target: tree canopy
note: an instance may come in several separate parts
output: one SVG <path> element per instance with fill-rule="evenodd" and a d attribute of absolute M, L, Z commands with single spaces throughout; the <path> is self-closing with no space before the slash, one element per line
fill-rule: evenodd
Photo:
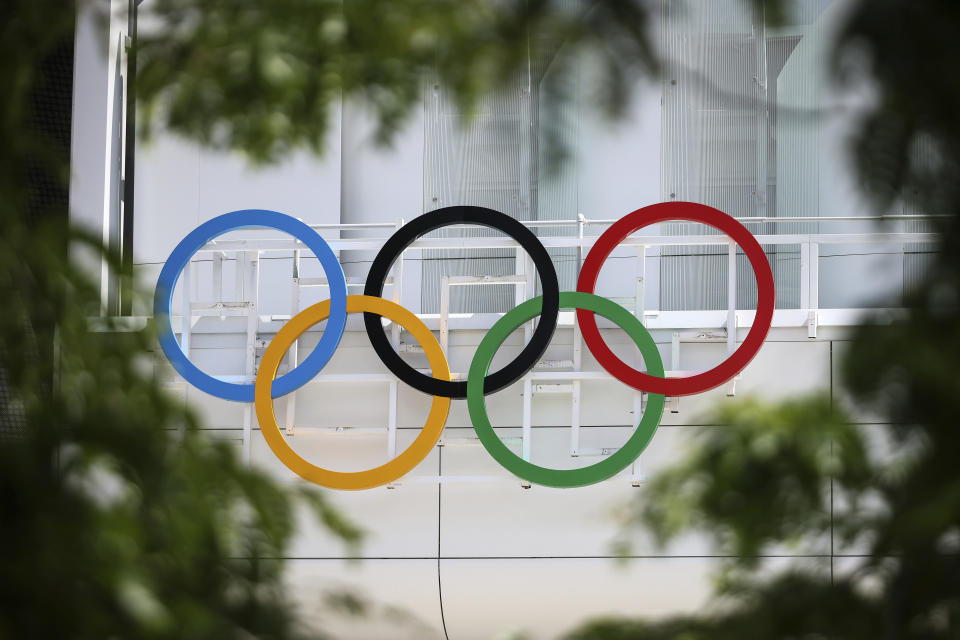
<path fill-rule="evenodd" d="M 960 5 L 949 0 L 853 0 L 832 61 L 839 77 L 868 84 L 874 96 L 853 137 L 852 160 L 863 188 L 880 211 L 897 199 L 912 198 L 925 213 L 938 214 L 939 252 L 923 283 L 906 296 L 906 316 L 893 322 L 857 328 L 841 371 L 850 397 L 883 413 L 894 454 L 879 459 L 840 407 L 821 397 L 775 405 L 749 402 L 716 417 L 729 428 L 712 431 L 679 465 L 652 480 L 653 502 L 634 517 L 665 542 L 687 530 L 705 531 L 734 556 L 717 591 L 719 605 L 701 614 L 656 621 L 600 621 L 572 632 L 571 638 L 879 637 L 956 638 L 960 611 L 960 479 L 955 471 L 959 391 L 953 369 L 960 360 L 960 180 L 960 86 L 949 73 L 960 56 Z M 229 446 L 200 437 L 193 414 L 166 396 L 144 357 L 153 341 L 151 332 L 94 331 L 86 312 L 100 303 L 96 290 L 66 255 L 68 243 L 90 241 L 69 228 L 64 204 L 36 207 L 37 181 L 66 182 L 69 157 L 36 119 L 36 98 L 44 91 L 44 62 L 71 37 L 75 14 L 54 0 L 15 0 L 0 7 L 0 72 L 6 81 L 0 116 L 0 293 L 7 309 L 0 317 L 0 408 L 4 429 L 0 449 L 0 536 L 8 555 L 0 574 L 0 635 L 12 637 L 300 637 L 306 634 L 282 594 L 280 558 L 292 532 L 294 505 L 304 499 L 347 544 L 357 542 L 359 533 L 316 494 L 287 491 L 239 463 Z M 604 90 L 597 102 L 614 115 L 622 110 L 636 75 L 659 69 L 649 25 L 656 4 L 639 1 L 337 0 L 149 0 L 136 47 L 144 134 L 160 126 L 217 147 L 243 150 L 256 160 L 271 161 L 293 148 L 323 149 L 333 104 L 344 98 L 371 106 L 386 141 L 419 101 L 424 82 L 440 82 L 466 110 L 524 68 L 530 47 L 588 52 L 599 60 Z M 833 515 L 833 525 L 844 539 L 864 541 L 870 551 L 849 571 L 824 574 L 798 566 L 770 577 L 757 559 L 772 544 L 826 533 L 825 503 L 832 492 L 845 495 L 848 507 Z M 774 23 L 785 15 L 789 0 L 751 0 Z"/>

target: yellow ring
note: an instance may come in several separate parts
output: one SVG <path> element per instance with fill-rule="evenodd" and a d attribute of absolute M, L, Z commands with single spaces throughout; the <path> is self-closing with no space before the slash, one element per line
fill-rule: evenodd
<path fill-rule="evenodd" d="M 451 398 L 435 396 L 424 426 L 415 441 L 400 455 L 381 466 L 358 472 L 337 472 L 313 465 L 296 453 L 281 434 L 273 409 L 271 387 L 281 361 L 292 343 L 305 331 L 328 317 L 331 301 L 325 300 L 300 312 L 281 328 L 265 350 L 255 382 L 255 409 L 262 433 L 273 452 L 286 466 L 308 481 L 333 489 L 356 490 L 372 488 L 392 482 L 410 471 L 426 457 L 439 439 L 448 415 Z M 347 300 L 347 313 L 370 312 L 390 319 L 407 329 L 422 346 L 430 364 L 433 376 L 442 380 L 450 380 L 449 366 L 439 343 L 427 326 L 410 311 L 389 300 L 365 295 L 348 295 Z"/>

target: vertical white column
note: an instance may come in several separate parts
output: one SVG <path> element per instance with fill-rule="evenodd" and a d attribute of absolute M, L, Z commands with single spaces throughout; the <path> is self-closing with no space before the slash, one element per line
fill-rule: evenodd
<path fill-rule="evenodd" d="M 570 422 L 571 426 L 571 455 L 577 455 L 580 448 L 580 416 L 581 394 L 581 382 L 578 378 L 572 381 L 571 414 Z M 578 372 L 582 370 L 582 347 L 581 334 L 576 314 L 574 312 L 572 339 L 572 353 L 573 371 Z M 577 272 L 578 276 L 583 263 L 584 253 L 584 248 L 581 241 L 576 250 L 577 260 Z M 584 237 L 585 218 L 581 212 L 578 216 L 578 240 L 582 241 Z"/>
<path fill-rule="evenodd" d="M 736 315 L 736 259 L 737 245 L 731 240 L 728 245 L 728 300 L 727 323 L 727 341 L 728 353 L 733 353 L 736 347 L 737 328 Z"/>
<path fill-rule="evenodd" d="M 396 380 L 389 381 L 389 388 L 388 393 L 389 397 L 388 414 L 388 436 L 387 441 L 388 459 L 392 459 L 396 456 L 397 444 L 397 415 L 398 385 Z"/>
<path fill-rule="evenodd" d="M 819 245 L 816 243 L 809 243 L 809 263 L 807 279 L 806 281 L 808 293 L 808 338 L 816 338 L 819 312 Z"/>
<path fill-rule="evenodd" d="M 392 301 L 401 305 L 402 287 L 405 258 L 406 252 L 404 250 L 397 258 L 394 264 L 393 270 Z M 393 346 L 395 350 L 399 348 L 401 328 L 398 322 L 392 322 L 391 327 L 391 334 Z M 401 219 L 398 228 L 404 224 L 403 219 Z"/>
<path fill-rule="evenodd" d="M 819 246 L 816 242 L 809 245 L 808 294 L 808 299 L 809 308 L 813 310 L 819 310 Z"/>
<path fill-rule="evenodd" d="M 522 456 L 524 460 L 530 461 L 532 445 L 532 386 L 531 371 L 524 376 L 523 383 L 523 403 L 522 442 Z M 516 262 L 518 270 L 525 278 L 523 285 L 516 287 L 518 305 L 523 299 L 531 299 L 535 293 L 535 285 L 536 271 L 531 257 L 517 247 L 516 254 Z M 533 330 L 533 320 L 524 324 L 524 345 L 528 344 Z"/>
<path fill-rule="evenodd" d="M 810 281 L 809 277 L 810 259 L 810 242 L 800 243 L 800 309 L 810 310 Z"/>
<path fill-rule="evenodd" d="M 258 310 L 259 270 L 259 251 L 251 251 L 248 256 L 247 281 L 246 291 L 248 295 L 246 343 L 246 355 L 245 372 L 252 380 L 256 373 L 256 339 L 259 319 Z M 252 406 L 248 403 L 244 416 L 243 435 L 243 459 L 245 463 L 249 464 L 251 457 L 252 435 Z"/>
<path fill-rule="evenodd" d="M 299 282 L 301 253 L 299 249 L 293 250 L 292 273 L 291 302 L 290 314 L 292 318 L 299 312 L 300 300 L 300 287 Z M 294 429 L 296 409 L 296 390 L 286 395 L 285 431 L 286 435 L 293 435 Z M 288 371 L 292 371 L 298 365 L 298 340 L 294 340 L 288 351 Z"/>
<path fill-rule="evenodd" d="M 181 348 L 188 359 L 190 354 L 192 322 L 191 299 L 192 270 L 191 265 L 192 262 L 188 262 L 182 271 L 180 276 L 181 286 L 181 315 L 182 319 L 181 332 Z"/>
<path fill-rule="evenodd" d="M 444 275 L 441 280 L 441 290 L 439 327 L 440 341 L 444 354 L 450 359 L 448 344 L 449 338 L 449 329 L 448 325 L 449 319 L 450 295 L 450 285 L 449 276 Z"/>
<path fill-rule="evenodd" d="M 212 275 L 211 279 L 212 295 L 212 302 L 216 303 L 221 302 L 223 298 L 222 293 L 222 267 L 224 254 L 220 251 L 215 251 L 212 255 Z"/>
<path fill-rule="evenodd" d="M 529 374 L 523 379 L 523 398 L 522 421 L 522 458 L 529 462 L 531 453 L 532 421 L 532 382 Z"/>
<path fill-rule="evenodd" d="M 634 392 L 633 412 L 634 422 L 633 431 L 636 431 L 643 414 L 643 393 L 639 391 Z M 634 486 L 638 486 L 642 478 L 642 472 L 640 464 L 640 457 L 636 457 L 631 465 L 631 481 Z"/>
<path fill-rule="evenodd" d="M 635 297 L 635 315 L 645 327 L 644 313 L 645 309 L 645 270 L 646 254 L 647 246 L 641 245 L 636 248 L 637 253 L 636 270 Z"/>

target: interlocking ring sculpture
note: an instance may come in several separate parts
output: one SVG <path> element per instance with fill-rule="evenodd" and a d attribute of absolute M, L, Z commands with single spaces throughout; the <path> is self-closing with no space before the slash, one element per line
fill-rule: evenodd
<path fill-rule="evenodd" d="M 758 352 L 771 326 L 775 302 L 774 280 L 765 254 L 753 235 L 735 219 L 709 206 L 688 202 L 670 202 L 643 207 L 623 217 L 597 238 L 580 271 L 576 292 L 560 292 L 556 272 L 545 248 L 533 232 L 513 218 L 494 210 L 473 206 L 452 206 L 426 213 L 398 229 L 373 260 L 363 295 L 348 295 L 343 270 L 328 243 L 308 225 L 283 213 L 263 210 L 242 210 L 224 214 L 200 225 L 178 244 L 161 270 L 155 293 L 154 310 L 161 348 L 175 369 L 191 384 L 212 395 L 231 401 L 253 402 L 262 432 L 273 453 L 299 476 L 324 487 L 343 489 L 368 489 L 395 481 L 422 461 L 439 440 L 453 398 L 465 398 L 476 434 L 490 455 L 513 474 L 529 482 L 552 487 L 576 487 L 595 483 L 615 475 L 634 461 L 651 441 L 662 416 L 666 396 L 684 396 L 715 388 L 738 374 Z M 744 341 L 728 359 L 707 372 L 680 378 L 666 378 L 658 349 L 643 324 L 624 307 L 592 293 L 602 264 L 619 243 L 638 229 L 669 219 L 703 223 L 725 233 L 743 249 L 754 270 L 758 288 L 756 318 Z M 329 282 L 330 298 L 301 311 L 280 329 L 263 354 L 254 385 L 231 383 L 209 376 L 189 361 L 175 338 L 171 318 L 172 297 L 178 277 L 195 252 L 216 236 L 240 228 L 273 228 L 290 234 L 302 241 L 318 258 Z M 511 385 L 531 370 L 546 350 L 555 330 L 560 309 L 574 309 L 587 347 L 606 371 L 628 386 L 649 393 L 644 415 L 626 444 L 604 460 L 582 468 L 561 470 L 537 466 L 512 452 L 495 433 L 486 412 L 485 396 Z M 297 454 L 280 433 L 271 399 L 293 392 L 317 374 L 329 362 L 343 334 L 348 313 L 361 313 L 373 349 L 391 372 L 408 385 L 434 397 L 422 432 L 405 451 L 381 466 L 357 472 L 337 472 L 314 465 Z M 441 227 L 466 223 L 491 227 L 515 239 L 531 258 L 540 277 L 543 293 L 511 310 L 494 324 L 478 346 L 465 381 L 453 381 L 443 349 L 429 328 L 412 312 L 380 296 L 391 265 L 416 238 Z M 379 318 L 385 317 L 406 328 L 424 349 L 433 375 L 422 374 L 403 361 L 389 344 Z M 625 330 L 640 350 L 647 372 L 637 371 L 618 358 L 603 341 L 594 316 L 598 313 Z M 539 315 L 540 319 L 528 342 L 514 360 L 491 374 L 488 369 L 500 345 L 514 329 Z M 324 320 L 328 321 L 318 345 L 300 364 L 279 378 L 275 378 L 286 351 L 305 331 Z"/>

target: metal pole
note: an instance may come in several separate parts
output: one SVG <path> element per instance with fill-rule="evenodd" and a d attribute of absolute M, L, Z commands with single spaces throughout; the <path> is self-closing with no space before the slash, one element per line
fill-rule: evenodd
<path fill-rule="evenodd" d="M 136 49 L 138 0 L 128 0 L 128 30 L 129 46 L 127 54 L 127 77 L 126 82 L 124 172 L 123 185 L 123 209 L 121 255 L 122 271 L 120 297 L 120 315 L 132 315 L 133 279 L 134 202 L 136 135 L 136 91 L 137 57 Z"/>

